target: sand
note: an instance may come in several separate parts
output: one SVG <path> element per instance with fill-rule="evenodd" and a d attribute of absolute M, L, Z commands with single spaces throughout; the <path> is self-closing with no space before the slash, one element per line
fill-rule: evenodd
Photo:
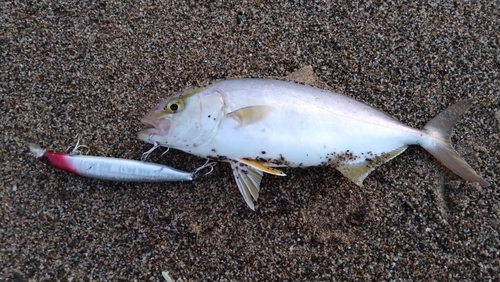
<path fill-rule="evenodd" d="M 287 1 L 269 5 L 266 1 L 212 1 L 208 5 L 192 1 L 104 1 L 32 2 L 4 1 L 0 10 L 0 129 L 0 175 L 0 281 L 163 281 L 162 270 L 179 281 L 331 281 L 350 280 L 487 281 L 500 280 L 500 180 L 500 2 L 496 1 L 405 1 L 393 2 L 363 1 L 332 1 L 336 4 Z M 255 213 L 248 208 L 239 193 L 228 164 L 218 164 L 212 173 L 188 183 L 115 183 L 74 176 L 46 166 L 29 154 L 28 143 L 33 142 L 53 151 L 65 151 L 79 133 L 93 155 L 138 159 L 150 146 L 136 139 L 136 133 L 143 128 L 139 119 L 162 98 L 203 82 L 236 77 L 284 77 L 309 64 L 325 88 L 350 96 L 384 111 L 407 124 L 419 128 L 452 103 L 474 97 L 472 108 L 456 127 L 451 141 L 467 161 L 493 185 L 483 188 L 460 179 L 420 147 L 412 147 L 371 174 L 361 189 L 331 168 L 285 169 L 287 178 L 265 175 Z M 205 160 L 172 149 L 163 157 L 158 149 L 149 160 L 189 171 L 203 164 Z"/>

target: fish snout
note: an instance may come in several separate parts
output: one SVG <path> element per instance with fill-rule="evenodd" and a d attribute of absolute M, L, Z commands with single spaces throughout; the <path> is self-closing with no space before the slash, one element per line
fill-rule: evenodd
<path fill-rule="evenodd" d="M 143 118 L 140 122 L 149 127 L 139 132 L 137 136 L 141 140 L 148 143 L 154 143 L 156 140 L 155 136 L 156 137 L 163 137 L 167 135 L 169 131 L 170 127 L 170 121 L 163 119 L 153 121 L 147 118 Z"/>

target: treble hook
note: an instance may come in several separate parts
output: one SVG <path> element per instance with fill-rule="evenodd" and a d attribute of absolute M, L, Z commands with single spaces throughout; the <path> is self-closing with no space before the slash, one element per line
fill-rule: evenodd
<path fill-rule="evenodd" d="M 88 146 L 84 145 L 80 145 L 80 134 L 78 134 L 74 137 L 78 139 L 77 140 L 76 144 L 74 146 L 70 146 L 65 150 L 67 151 L 72 147 L 74 147 L 72 151 L 68 154 L 71 156 L 80 155 L 81 153 L 82 152 L 78 149 L 81 148 L 83 148 L 82 147 L 87 149 L 87 155 L 90 151 L 90 149 Z"/>
<path fill-rule="evenodd" d="M 210 167 L 210 170 L 206 173 L 203 175 L 205 176 L 213 172 L 214 168 L 214 166 L 218 163 L 216 162 L 210 162 L 210 159 L 207 159 L 207 160 L 204 165 L 203 165 L 196 169 L 193 173 L 195 175 L 201 170 L 207 167 Z"/>
<path fill-rule="evenodd" d="M 146 160 L 151 153 L 159 147 L 160 147 L 160 144 L 158 142 L 154 142 L 153 147 L 149 150 L 145 152 L 141 155 L 141 161 L 146 161 Z"/>

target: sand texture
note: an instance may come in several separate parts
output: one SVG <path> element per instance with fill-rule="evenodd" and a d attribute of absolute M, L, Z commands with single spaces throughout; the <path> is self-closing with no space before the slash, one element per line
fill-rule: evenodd
<path fill-rule="evenodd" d="M 0 178 L 0 281 L 163 281 L 162 270 L 182 281 L 500 281 L 500 253 L 500 1 L 484 1 L 283 1 L 272 4 L 262 1 L 49 1 L 3 1 L 0 5 Z M 53 151 L 65 151 L 79 133 L 93 155 L 138 159 L 151 146 L 136 139 L 141 117 L 161 99 L 202 82 L 238 77 L 284 77 L 305 66 L 311 66 L 323 86 L 371 105 L 418 129 L 453 102 L 474 97 L 475 102 L 455 128 L 452 140 L 457 150 L 492 186 L 483 188 L 461 180 L 420 147 L 413 146 L 369 175 L 361 189 L 332 168 L 285 169 L 286 177 L 265 175 L 255 212 L 246 207 L 227 164 L 218 164 L 212 173 L 193 182 L 148 184 L 109 182 L 79 177 L 47 167 L 29 154 L 28 143 L 33 142 Z M 162 150 L 155 151 L 148 160 L 190 171 L 204 163 L 203 159 L 174 150 L 161 157 Z"/>

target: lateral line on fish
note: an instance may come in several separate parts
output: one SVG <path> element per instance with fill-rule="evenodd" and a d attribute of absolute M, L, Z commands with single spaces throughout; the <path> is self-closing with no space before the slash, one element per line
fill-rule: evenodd
<path fill-rule="evenodd" d="M 385 128 L 390 128 L 392 129 L 394 127 L 385 126 L 380 124 L 367 121 L 366 120 L 358 119 L 354 117 L 340 114 L 318 105 L 315 105 L 310 102 L 306 100 L 301 99 L 300 97 L 292 94 L 289 95 L 301 101 L 306 103 L 311 106 L 318 108 L 327 112 L 333 115 L 334 115 L 348 119 L 366 123 L 367 124 L 369 124 Z M 388 117 L 395 121 L 399 123 L 401 123 L 401 122 L 397 120 L 386 114 Z M 408 130 L 404 131 L 409 133 L 413 131 Z M 367 106 L 372 107 L 373 109 L 373 107 L 367 104 Z M 355 100 L 352 98 L 351 98 L 351 99 Z"/>

